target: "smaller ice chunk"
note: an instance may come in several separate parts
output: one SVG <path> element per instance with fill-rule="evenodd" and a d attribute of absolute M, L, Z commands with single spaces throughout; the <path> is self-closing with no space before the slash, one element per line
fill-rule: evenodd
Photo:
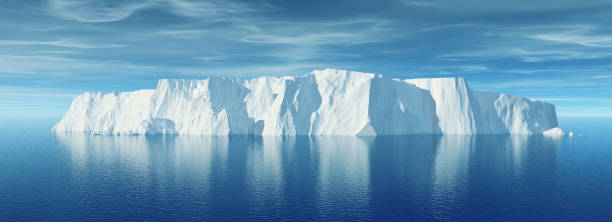
<path fill-rule="evenodd" d="M 543 132 L 542 134 L 545 136 L 554 137 L 558 137 L 562 136 L 566 134 L 561 128 L 557 127 L 550 129 Z"/>

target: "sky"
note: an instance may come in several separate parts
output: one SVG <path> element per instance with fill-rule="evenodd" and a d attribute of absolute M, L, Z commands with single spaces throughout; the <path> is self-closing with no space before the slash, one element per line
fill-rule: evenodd
<path fill-rule="evenodd" d="M 464 77 L 472 89 L 493 91 L 542 100 L 556 104 L 558 116 L 612 116 L 612 0 L 577 1 L 573 0 L 467 0 L 463 1 L 419 0 L 358 1 L 346 0 L 281 1 L 277 0 L 247 1 L 137 0 L 1 0 L 0 5 L 0 117 L 48 116 L 60 118 L 69 107 L 73 97 L 84 92 L 115 92 L 155 88 L 158 78 L 177 78 L 200 79 L 212 76 L 302 75 L 317 69 L 333 68 L 381 74 L 395 78 L 446 77 Z"/>

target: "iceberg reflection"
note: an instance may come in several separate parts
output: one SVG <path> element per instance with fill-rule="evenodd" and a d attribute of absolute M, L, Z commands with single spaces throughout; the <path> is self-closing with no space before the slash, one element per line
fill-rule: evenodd
<path fill-rule="evenodd" d="M 319 136 L 311 138 L 311 150 L 315 151 L 318 155 L 319 161 L 319 185 L 318 189 L 319 203 L 319 210 L 326 215 L 338 215 L 340 220 L 342 214 L 352 215 L 351 210 L 362 210 L 367 208 L 368 202 L 369 184 L 370 180 L 369 175 L 369 149 L 374 137 L 336 136 Z M 348 207 L 344 209 L 336 209 L 328 206 L 341 206 L 343 205 Z"/>
<path fill-rule="evenodd" d="M 254 202 L 252 207 L 259 209 L 264 209 L 267 207 L 274 206 L 278 207 L 279 201 L 282 197 L 283 193 L 283 179 L 281 157 L 284 148 L 289 149 L 293 149 L 295 142 L 295 137 L 290 137 L 265 136 L 263 137 L 254 137 L 254 142 L 252 147 L 248 149 L 247 157 L 247 171 L 249 195 Z"/>
<path fill-rule="evenodd" d="M 514 195 L 520 191 L 535 186 L 539 186 L 543 184 L 531 184 L 527 178 L 537 176 L 539 183 L 554 183 L 556 176 L 555 154 L 558 143 L 539 135 L 495 135 L 457 136 L 443 135 L 440 140 L 437 150 L 434 167 L 433 192 L 431 200 L 431 210 L 435 220 L 453 220 L 470 218 L 470 215 L 478 215 L 489 214 L 493 217 L 497 213 L 491 212 L 480 212 L 472 211 L 480 207 L 468 206 L 468 202 L 486 203 L 488 198 L 503 196 L 509 198 L 526 198 Z M 479 196 L 473 196 L 474 193 L 479 193 Z"/>
<path fill-rule="evenodd" d="M 147 137 L 143 136 L 120 137 L 106 136 L 99 136 L 81 133 L 55 133 L 57 138 L 68 150 L 70 154 L 70 158 L 76 172 L 80 175 L 91 174 L 90 176 L 96 176 L 95 174 L 100 174 L 98 176 L 108 176 L 114 173 L 112 168 L 96 168 L 96 172 L 88 170 L 94 166 L 120 163 L 121 170 L 129 170 L 133 175 L 146 176 L 150 161 L 149 150 L 146 144 Z"/>
<path fill-rule="evenodd" d="M 449 220 L 446 215 L 454 209 L 445 209 L 445 206 L 451 206 L 457 203 L 451 203 L 458 200 L 460 196 L 465 194 L 466 190 L 466 183 L 468 176 L 470 164 L 470 155 L 474 150 L 476 138 L 472 136 L 444 135 L 440 139 L 434 161 L 434 169 L 432 201 L 432 209 L 436 213 L 432 214 L 438 220 Z"/>
<path fill-rule="evenodd" d="M 353 136 L 263 136 L 104 136 L 74 133 L 70 134 L 57 133 L 56 138 L 66 148 L 77 187 L 95 184 L 100 191 L 121 189 L 130 194 L 188 206 L 204 215 L 218 215 L 211 206 L 228 206 L 237 211 L 253 211 L 254 219 L 260 216 L 284 218 L 299 214 L 304 218 L 338 220 L 351 215 L 367 213 L 362 219 L 385 220 L 431 215 L 430 220 L 469 219 L 469 215 L 488 213 L 472 211 L 479 206 L 467 206 L 467 203 L 485 203 L 488 197 L 525 198 L 517 195 L 528 189 L 553 186 L 557 180 L 556 152 L 561 140 L 540 136 L 514 135 L 444 136 L 432 135 L 359 137 Z M 545 192 L 530 195 L 546 195 Z"/>

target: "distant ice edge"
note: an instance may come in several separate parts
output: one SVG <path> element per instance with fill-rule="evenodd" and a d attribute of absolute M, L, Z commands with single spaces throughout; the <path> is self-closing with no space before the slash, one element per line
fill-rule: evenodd
<path fill-rule="evenodd" d="M 53 128 L 53 132 L 80 132 L 115 135 L 138 134 L 242 135 L 390 135 L 413 134 L 450 134 L 459 135 L 482 134 L 526 134 L 559 133 L 555 108 L 552 104 L 509 95 L 471 90 L 464 78 L 393 79 L 374 74 L 332 69 L 318 70 L 303 76 L 241 78 L 211 77 L 201 80 L 171 79 L 160 79 L 156 89 L 117 93 L 84 93 L 74 99 L 67 113 Z"/>

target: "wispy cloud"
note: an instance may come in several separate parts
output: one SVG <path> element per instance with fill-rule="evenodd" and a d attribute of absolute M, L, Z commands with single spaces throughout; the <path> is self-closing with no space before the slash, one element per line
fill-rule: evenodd
<path fill-rule="evenodd" d="M 612 79 L 612 74 L 608 74 L 610 75 L 596 75 L 590 76 L 590 78 L 597 79 Z"/>
<path fill-rule="evenodd" d="M 532 98 L 532 99 L 544 101 L 568 101 L 573 102 L 580 101 L 593 102 L 612 103 L 612 98 L 602 98 L 584 97 L 536 97 Z"/>
<path fill-rule="evenodd" d="M 246 35 L 239 40 L 249 43 L 276 44 L 285 44 L 311 46 L 316 45 L 354 45 L 368 43 L 378 42 L 384 39 L 394 37 L 390 34 L 386 35 L 381 34 L 386 33 L 388 21 L 379 19 L 356 19 L 352 21 L 342 21 L 314 23 L 265 23 L 261 25 L 254 25 L 247 27 L 255 34 Z"/>
<path fill-rule="evenodd" d="M 431 0 L 402 0 L 401 2 L 405 4 L 410 6 L 429 7 L 433 7 L 440 6 L 440 4 L 435 1 Z"/>
<path fill-rule="evenodd" d="M 105 44 L 87 43 L 75 41 L 67 40 L 43 41 L 38 41 L 16 40 L 0 40 L 0 45 L 10 46 L 27 45 L 43 45 L 60 47 L 75 48 L 91 49 L 100 48 L 110 48 L 125 47 L 125 45 L 115 44 Z"/>
<path fill-rule="evenodd" d="M 159 35 L 170 36 L 170 37 L 179 38 L 190 39 L 197 38 L 201 37 L 206 34 L 210 34 L 212 32 L 199 29 L 192 29 L 190 30 L 187 29 L 183 30 L 162 30 L 155 32 Z"/>
<path fill-rule="evenodd" d="M 437 77 L 441 75 L 447 76 L 450 75 L 462 76 L 477 73 L 492 71 L 497 71 L 493 68 L 488 66 L 477 64 L 467 64 L 463 65 L 447 65 L 425 66 L 416 66 L 410 69 L 409 72 L 414 74 L 406 74 L 407 76 L 416 77 Z"/>
<path fill-rule="evenodd" d="M 518 80 L 495 82 L 489 82 L 471 81 L 471 85 L 476 89 L 483 90 L 488 90 L 495 91 L 511 89 L 515 90 L 519 88 L 535 90 L 556 90 L 566 88 L 581 88 L 594 86 L 599 84 L 595 82 L 587 81 L 575 82 L 564 80 L 559 79 L 555 80 L 543 80 L 525 79 L 523 80 Z"/>
<path fill-rule="evenodd" d="M 152 6 L 156 1 L 152 1 L 130 2 L 112 6 L 102 1 L 90 0 L 49 0 L 49 8 L 52 14 L 61 18 L 83 22 L 110 22 L 122 20 L 130 16 L 137 11 Z"/>
<path fill-rule="evenodd" d="M 603 47 L 608 48 L 612 47 L 612 35 L 591 35 L 585 34 L 581 35 L 577 34 L 561 33 L 555 34 L 539 34 L 531 36 L 530 37 L 535 39 L 560 43 L 574 44 L 578 45 L 594 47 Z"/>
<path fill-rule="evenodd" d="M 249 12 L 256 10 L 244 3 L 225 1 L 205 1 L 171 0 L 151 0 L 125 1 L 110 3 L 104 1 L 92 0 L 49 0 L 49 10 L 51 14 L 61 18 L 81 22 L 114 22 L 123 20 L 142 10 L 152 9 L 163 10 L 178 15 L 186 17 L 205 18 L 216 20 L 231 20 L 234 16 Z"/>
<path fill-rule="evenodd" d="M 0 55 L 0 67 L 4 67 L 0 71 L 0 77 L 14 77 L 15 74 L 20 74 L 22 78 L 37 79 L 43 77 L 63 78 L 94 79 L 115 80 L 118 78 L 132 78 L 139 75 L 146 76 L 150 76 L 152 72 L 164 76 L 193 76 L 220 75 L 266 75 L 289 74 L 303 74 L 318 68 L 328 68 L 328 65 L 313 63 L 296 63 L 289 61 L 277 63 L 239 64 L 229 66 L 221 61 L 227 61 L 229 57 L 211 55 L 194 58 L 202 62 L 193 64 L 189 66 L 162 67 L 150 65 L 148 66 L 131 64 L 129 61 L 117 60 L 102 61 L 78 59 L 54 55 L 21 56 L 5 55 Z M 104 76 L 99 74 L 104 72 Z M 22 91 L 20 94 L 24 95 Z"/>
<path fill-rule="evenodd" d="M 89 73 L 91 77 L 96 76 L 91 72 L 117 73 L 116 75 L 136 74 L 154 72 L 158 68 L 151 66 L 143 66 L 135 65 L 127 61 L 119 60 L 109 60 L 105 61 L 78 59 L 57 55 L 0 55 L 0 67 L 3 67 L 0 71 L 0 76 L 13 76 L 18 73 L 23 77 L 29 76 L 38 78 L 43 77 L 48 78 L 52 76 L 55 77 L 77 76 L 83 78 Z"/>
<path fill-rule="evenodd" d="M 213 67 L 207 66 L 183 68 L 177 68 L 169 70 L 169 72 L 179 73 L 186 76 L 191 76 L 195 75 L 199 76 L 218 75 L 245 76 L 272 75 L 300 75 L 308 73 L 313 70 L 316 69 L 328 68 L 328 65 L 311 63 L 285 63 L 283 64 L 257 64 L 234 66 L 219 66 Z"/>
<path fill-rule="evenodd" d="M 80 92 L 61 88 L 49 88 L 39 87 L 17 86 L 10 86 L 0 85 L 0 98 L 5 98 L 1 100 L 5 102 L 13 100 L 17 101 L 27 99 L 25 100 L 37 99 L 46 100 L 63 99 L 67 99 L 72 98 L 81 93 Z"/>
<path fill-rule="evenodd" d="M 557 115 L 560 117 L 612 117 L 612 107 L 608 106 L 557 106 Z"/>
<path fill-rule="evenodd" d="M 570 0 L 557 0 L 553 2 L 547 1 L 514 1 L 510 2 L 503 0 L 486 0 L 488 1 L 476 0 L 450 1 L 439 0 L 400 0 L 398 1 L 409 7 L 415 7 L 413 6 L 436 8 L 434 9 L 449 11 L 453 13 L 460 13 L 464 14 L 471 13 L 504 13 L 544 11 L 561 11 L 571 9 L 604 6 L 609 6 L 610 2 L 606 0 L 576 1 Z"/>
<path fill-rule="evenodd" d="M 206 63 L 215 63 L 229 60 L 230 58 L 229 56 L 220 54 L 211 54 L 209 55 L 198 56 L 194 58 L 201 61 L 202 61 Z"/>
<path fill-rule="evenodd" d="M 470 29 L 470 37 L 481 40 L 458 51 L 441 53 L 437 57 L 444 60 L 454 61 L 484 60 L 510 58 L 517 59 L 523 62 L 532 62 L 534 63 L 556 61 L 598 59 L 612 56 L 612 52 L 607 49 L 612 46 L 612 35 L 597 35 L 591 34 L 597 32 L 605 32 L 604 28 L 600 26 L 591 24 L 573 24 L 549 26 L 544 26 L 536 25 L 532 26 L 510 27 L 496 27 L 476 25 L 468 25 L 458 24 L 438 27 L 432 27 L 433 30 L 440 29 L 446 29 L 454 27 L 476 27 L 479 29 Z"/>
<path fill-rule="evenodd" d="M 165 5 L 169 5 L 171 11 L 179 15 L 190 17 L 198 17 L 221 18 L 221 20 L 230 20 L 232 15 L 241 15 L 239 14 L 255 11 L 255 9 L 246 4 L 242 3 L 235 2 L 229 1 L 206 1 L 208 2 L 200 1 L 174 0 L 167 0 L 164 2 L 160 2 L 160 4 Z"/>
<path fill-rule="evenodd" d="M 53 97 L 68 98 L 72 98 L 79 94 L 65 93 L 58 93 L 38 92 L 0 92 L 0 96 L 13 97 Z"/>
<path fill-rule="evenodd" d="M 518 49 L 513 49 L 509 51 L 509 52 L 521 58 L 522 61 L 529 62 L 540 62 L 560 60 L 575 60 L 594 59 L 607 57 L 612 56 L 612 52 L 603 51 L 601 52 L 597 52 L 572 49 L 562 50 L 542 50 L 534 51 L 536 50 Z"/>
<path fill-rule="evenodd" d="M 347 45 L 360 44 L 374 42 L 377 40 L 370 38 L 366 37 L 368 36 L 357 33 L 337 32 L 327 32 L 325 33 L 304 33 L 296 35 L 270 34 L 263 34 L 263 33 L 246 37 L 242 39 L 242 41 L 252 43 L 282 44 L 290 44 L 313 45 L 335 44 L 342 43 Z"/>
<path fill-rule="evenodd" d="M 435 31 L 440 30 L 444 30 L 454 28 L 482 28 L 483 26 L 481 25 L 465 23 L 462 23 L 458 24 L 448 24 L 430 27 L 420 29 L 419 31 L 424 32 Z"/>
<path fill-rule="evenodd" d="M 40 28 L 32 27 L 24 27 L 22 28 L 29 31 L 44 32 L 48 32 L 55 31 L 59 30 L 66 29 L 66 27 L 58 26 L 54 27 L 38 27 Z"/>

